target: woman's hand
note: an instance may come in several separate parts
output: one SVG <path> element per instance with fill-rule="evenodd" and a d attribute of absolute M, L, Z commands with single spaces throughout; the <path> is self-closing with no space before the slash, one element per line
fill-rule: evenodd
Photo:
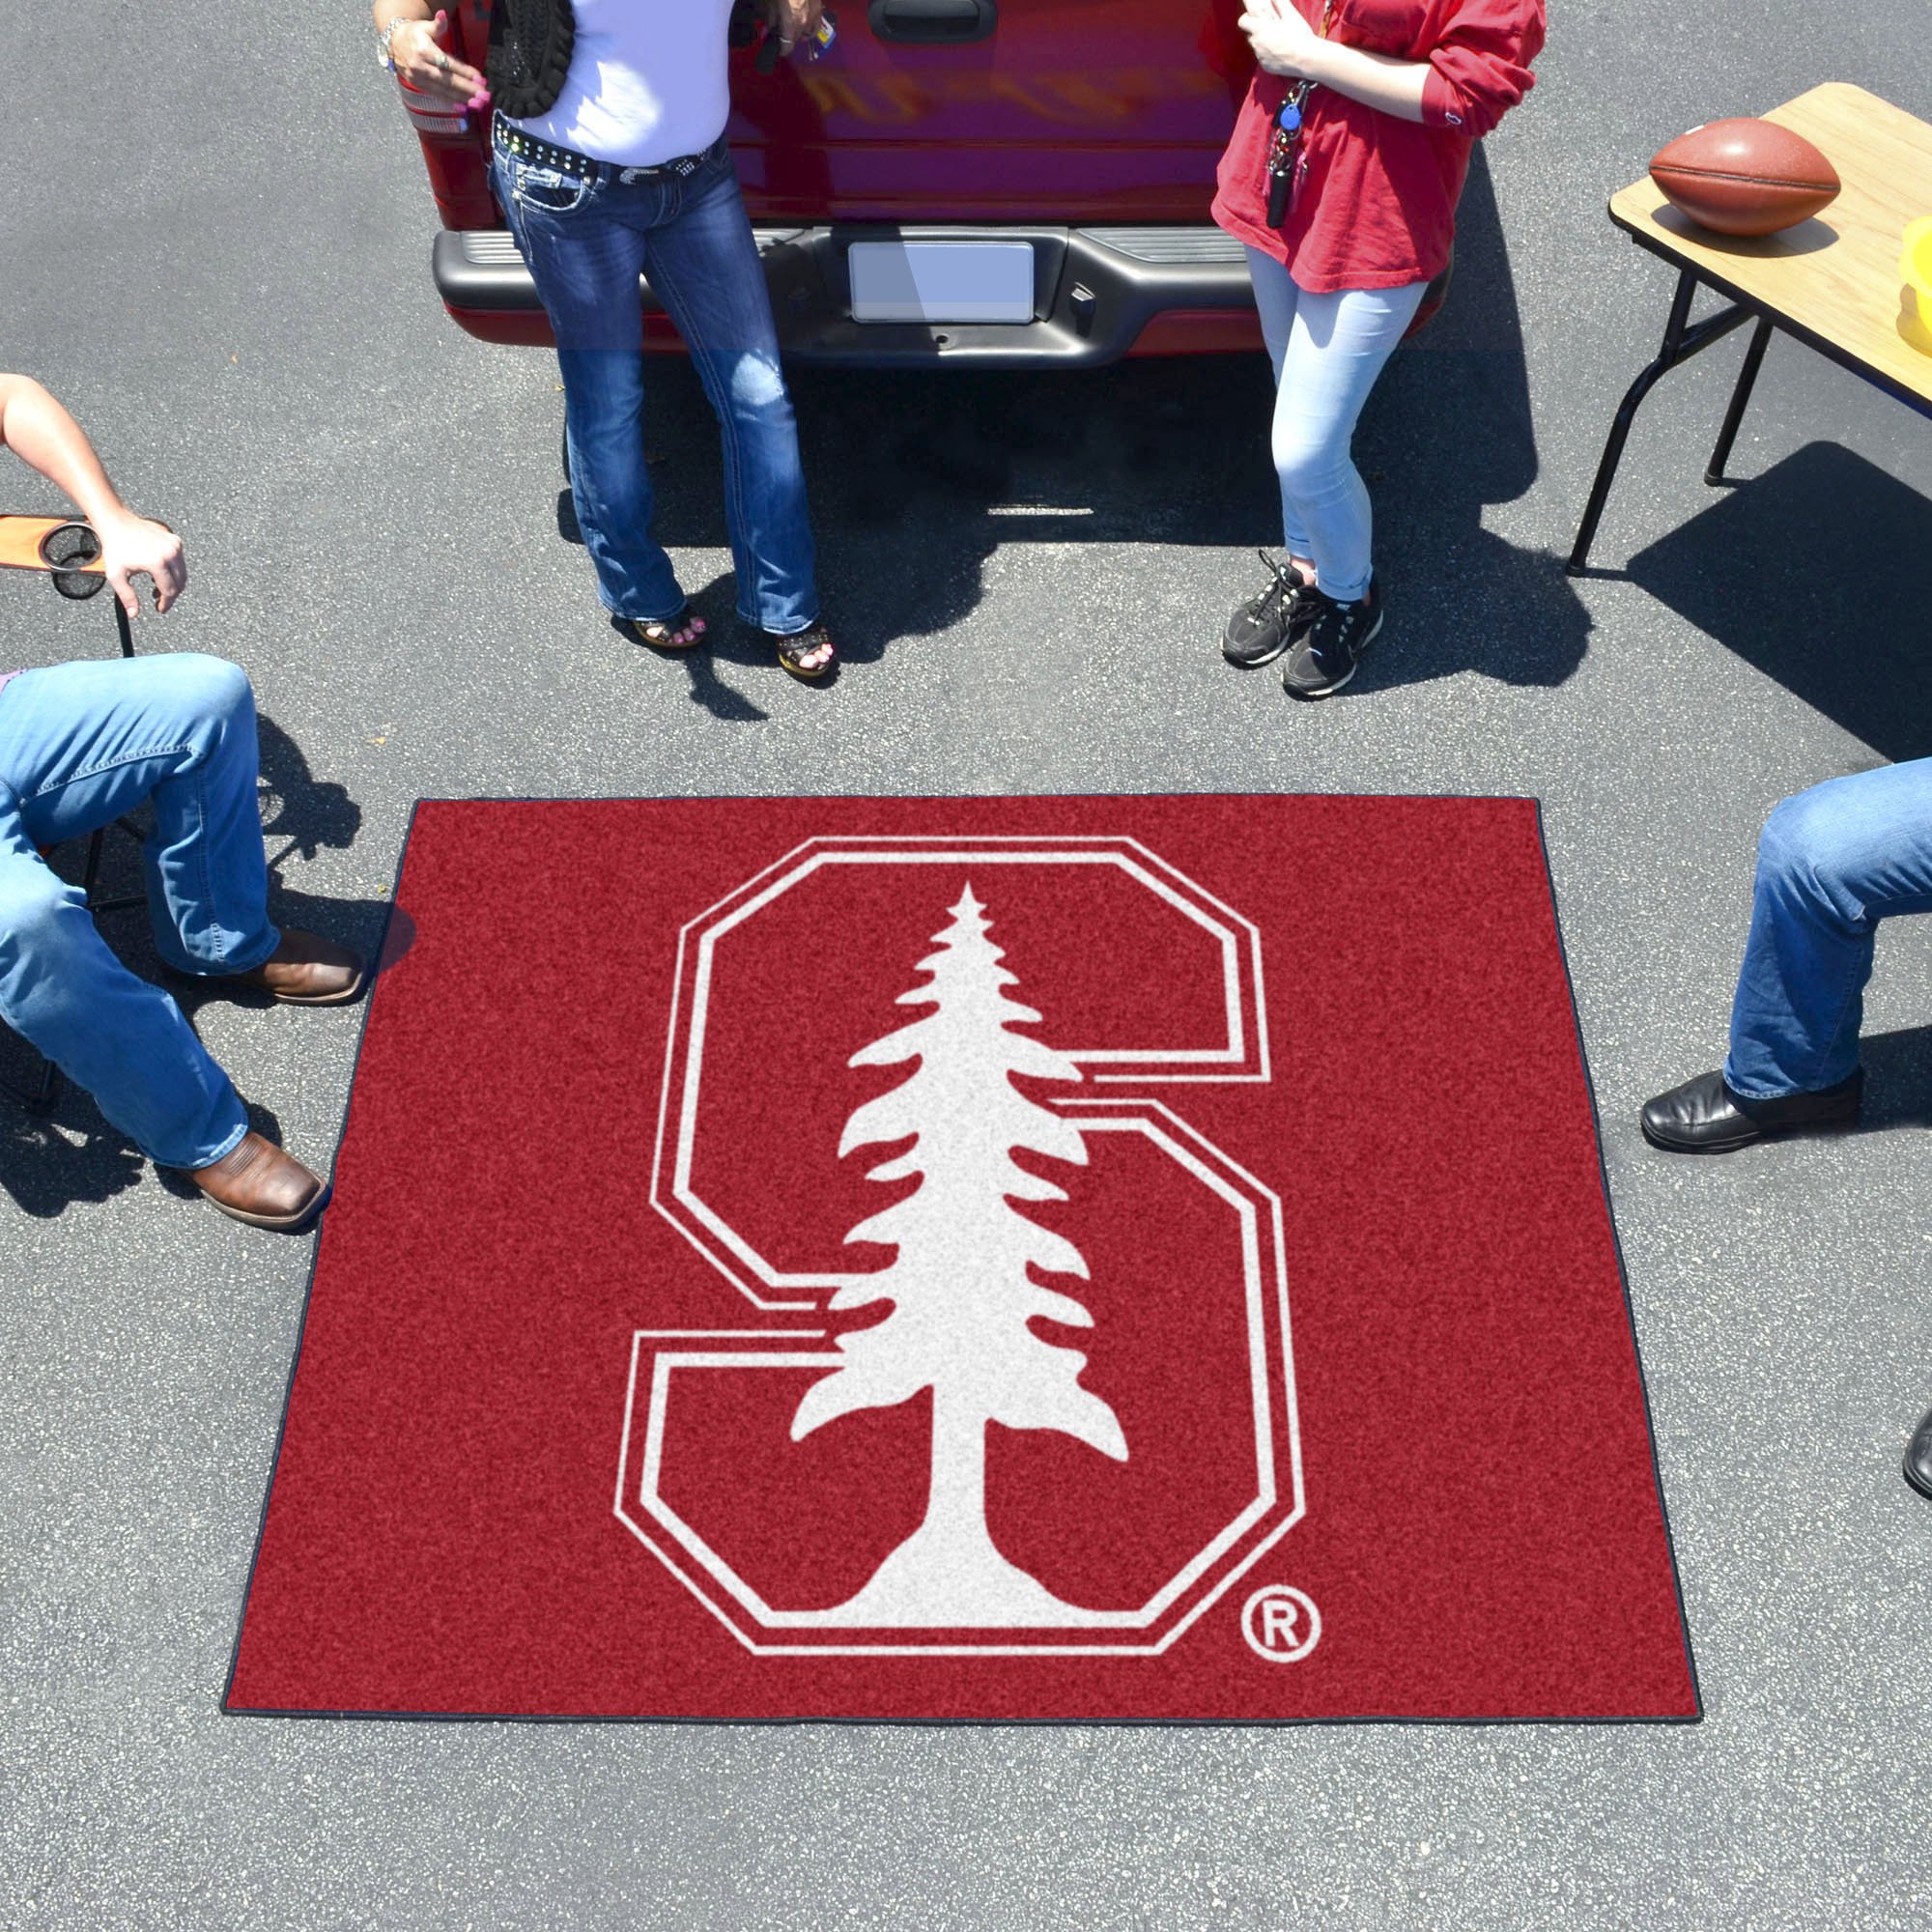
<path fill-rule="evenodd" d="M 1250 0 L 1249 9 L 1240 15 L 1237 25 L 1247 37 L 1260 66 L 1267 72 L 1291 78 L 1312 78 L 1326 44 L 1289 0 Z"/>
<path fill-rule="evenodd" d="M 777 35 L 781 56 L 789 57 L 800 43 L 807 43 L 818 27 L 824 12 L 823 0 L 768 0 L 767 14 L 770 30 Z"/>
<path fill-rule="evenodd" d="M 444 47 L 451 30 L 447 12 L 440 9 L 432 20 L 406 20 L 398 24 L 389 41 L 389 51 L 399 76 L 426 95 L 479 112 L 490 103 L 485 75 L 466 63 L 452 58 Z"/>
<path fill-rule="evenodd" d="M 130 618 L 139 614 L 139 598 L 131 580 L 136 575 L 148 575 L 154 587 L 156 611 L 166 613 L 186 584 L 186 572 L 181 540 L 163 525 L 126 511 L 96 522 L 101 542 L 103 574 Z"/>

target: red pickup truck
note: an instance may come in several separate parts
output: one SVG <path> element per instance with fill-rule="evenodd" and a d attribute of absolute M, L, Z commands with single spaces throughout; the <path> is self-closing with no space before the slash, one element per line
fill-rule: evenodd
<path fill-rule="evenodd" d="M 758 62 L 747 7 L 733 23 L 731 143 L 786 355 L 801 363 L 877 366 L 954 364 L 1021 367 L 1098 365 L 1124 355 L 1253 349 L 1261 344 L 1242 247 L 1208 219 L 1215 167 L 1254 68 L 1235 0 L 845 0 L 835 44 L 820 61 Z M 449 314 L 470 334 L 493 342 L 548 345 L 549 323 L 487 183 L 487 118 L 449 110 L 404 87 L 401 98 L 420 139 L 444 231 L 435 238 L 432 272 Z M 456 23 L 463 58 L 483 67 L 491 0 L 458 0 Z M 675 350 L 678 338 L 646 295 L 645 346 Z"/>

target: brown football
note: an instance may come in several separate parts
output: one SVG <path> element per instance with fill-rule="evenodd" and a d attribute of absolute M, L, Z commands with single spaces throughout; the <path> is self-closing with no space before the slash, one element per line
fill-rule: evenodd
<path fill-rule="evenodd" d="M 1842 184 L 1829 160 L 1815 146 L 1786 128 L 1763 119 L 1732 118 L 1709 123 L 1682 134 L 1659 151 L 1650 165 L 1651 179 L 1673 205 L 1700 226 L 1731 235 L 1756 236 L 1778 232 L 1817 213 L 1836 197 Z"/>

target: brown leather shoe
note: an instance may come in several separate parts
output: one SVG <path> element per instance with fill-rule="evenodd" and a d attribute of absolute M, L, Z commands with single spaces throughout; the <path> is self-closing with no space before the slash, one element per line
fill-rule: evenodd
<path fill-rule="evenodd" d="M 213 1164 L 187 1171 L 192 1181 L 219 1210 L 251 1226 L 291 1233 L 304 1227 L 326 1204 L 329 1190 L 319 1177 L 260 1134 L 250 1131 L 231 1151 Z"/>
<path fill-rule="evenodd" d="M 364 962 L 357 953 L 327 938 L 298 929 L 284 930 L 274 953 L 260 966 L 245 972 L 220 977 L 232 983 L 259 988 L 284 1003 L 313 1006 L 347 1003 L 361 990 L 365 976 Z"/>

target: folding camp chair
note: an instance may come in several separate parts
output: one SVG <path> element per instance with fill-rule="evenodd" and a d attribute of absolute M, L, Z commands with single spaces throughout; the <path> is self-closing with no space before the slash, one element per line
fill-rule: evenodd
<path fill-rule="evenodd" d="M 90 525 L 76 520 L 0 513 L 0 569 L 29 570 L 47 576 L 57 593 L 74 602 L 89 599 L 105 587 L 100 538 Z M 105 831 L 102 827 L 89 838 L 81 886 L 95 914 L 145 905 L 144 893 L 96 902 L 93 895 L 101 864 Z M 43 1058 L 39 1080 L 30 1087 L 0 1079 L 0 1087 L 31 1109 L 49 1112 L 58 1102 L 62 1085 L 59 1067 Z M 116 622 L 121 657 L 135 656 L 129 622 L 117 595 L 109 600 Z M 116 822 L 130 838 L 140 840 L 140 829 L 125 817 Z"/>

